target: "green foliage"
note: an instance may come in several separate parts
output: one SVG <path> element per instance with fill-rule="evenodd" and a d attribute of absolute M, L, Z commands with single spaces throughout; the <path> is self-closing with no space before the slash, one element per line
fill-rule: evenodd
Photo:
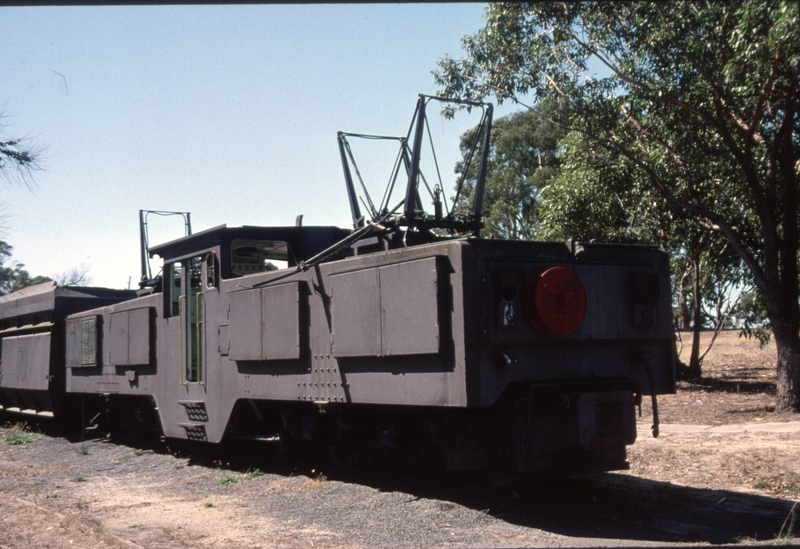
<path fill-rule="evenodd" d="M 530 112 L 519 112 L 494 121 L 492 131 L 482 214 L 486 225 L 484 235 L 512 239 L 531 239 L 536 231 L 539 191 L 559 173 L 558 147 L 562 132 L 558 126 Z M 467 209 L 472 202 L 478 167 L 473 161 L 466 175 L 464 189 L 456 208 Z M 477 129 L 473 128 L 462 135 L 460 147 L 463 157 L 456 167 L 456 174 L 463 174 L 467 157 Z M 543 106 L 544 111 L 554 110 L 554 106 Z"/>
<path fill-rule="evenodd" d="M 0 440 L 1 438 L 6 446 L 18 445 L 35 442 L 40 438 L 34 435 L 29 432 L 29 428 L 26 422 L 14 425 L 4 433 L 0 434 Z"/>
<path fill-rule="evenodd" d="M 10 433 L 3 435 L 4 443 L 9 446 L 14 445 L 19 445 L 34 442 L 39 438 L 26 433 Z"/>
<path fill-rule="evenodd" d="M 759 341 L 759 348 L 763 349 L 771 339 L 772 334 L 763 300 L 757 288 L 754 288 L 749 291 L 744 293 L 733 314 L 734 321 L 738 327 L 741 327 L 741 336 Z"/>
<path fill-rule="evenodd" d="M 0 241 L 0 295 L 6 295 L 26 287 L 51 280 L 47 277 L 39 276 L 31 276 L 24 268 L 23 264 L 16 262 L 9 266 L 5 265 L 10 259 L 13 248 L 4 241 Z"/>
<path fill-rule="evenodd" d="M 654 193 L 646 180 L 641 177 L 629 161 L 614 151 L 609 151 L 595 145 L 578 132 L 572 132 L 561 141 L 561 173 L 542 189 L 540 207 L 541 232 L 537 237 L 547 240 L 564 240 L 571 238 L 587 241 L 658 244 L 665 247 L 676 220 L 673 212 L 660 206 Z"/>
<path fill-rule="evenodd" d="M 602 150 L 623 160 L 611 167 L 631 170 L 659 196 L 657 207 L 664 213 L 679 214 L 687 222 L 674 224 L 683 234 L 685 256 L 693 262 L 712 261 L 716 248 L 735 253 L 747 268 L 747 278 L 761 293 L 779 351 L 779 409 L 800 409 L 800 353 L 796 352 L 800 327 L 798 256 L 800 237 L 800 17 L 796 1 L 759 2 L 744 0 L 714 3 L 669 2 L 494 3 L 487 8 L 485 27 L 462 41 L 466 56 L 461 59 L 442 59 L 435 74 L 441 94 L 474 100 L 494 96 L 500 101 L 532 102 L 534 113 L 544 101 L 559 102 L 565 109 L 556 122 L 591 145 L 595 154 Z M 629 221 L 623 224 L 599 223 L 626 238 L 642 236 L 628 231 L 642 226 Z M 574 209 L 587 211 L 587 230 L 604 211 L 579 202 Z M 610 196 L 605 201 L 614 220 L 619 220 L 625 207 L 615 213 Z M 733 262 L 724 278 L 743 271 Z M 644 199 L 643 188 L 636 186 L 631 191 Z M 568 188 L 551 190 L 564 196 Z"/>

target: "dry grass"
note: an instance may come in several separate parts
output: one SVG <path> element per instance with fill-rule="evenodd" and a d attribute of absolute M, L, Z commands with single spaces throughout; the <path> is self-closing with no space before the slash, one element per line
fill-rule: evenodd
<path fill-rule="evenodd" d="M 795 414 L 775 413 L 776 351 L 774 343 L 768 344 L 764 349 L 760 349 L 757 341 L 740 338 L 737 331 L 722 332 L 703 363 L 702 379 L 690 382 L 684 381 L 678 382 L 678 394 L 665 396 L 658 399 L 663 423 L 702 424 L 709 425 L 754 422 L 788 421 L 798 419 Z M 687 362 L 691 344 L 692 334 L 684 333 L 680 358 Z M 701 336 L 701 349 L 705 348 L 712 334 L 704 332 Z"/>
<path fill-rule="evenodd" d="M 745 428 L 749 426 L 800 421 L 797 414 L 775 412 L 776 351 L 773 343 L 760 350 L 757 342 L 738 337 L 738 332 L 722 332 L 703 365 L 703 376 L 700 380 L 679 382 L 677 394 L 662 396 L 658 398 L 661 422 L 666 425 L 659 439 L 641 436 L 629 450 L 632 474 L 652 479 L 705 488 L 741 490 L 791 499 L 800 498 L 800 445 L 797 431 L 784 433 Z M 680 358 L 687 361 L 692 335 L 683 334 L 683 351 Z M 679 427 L 668 429 L 669 424 L 708 426 L 700 430 L 683 432 Z M 644 400 L 642 424 L 651 421 L 649 403 Z M 711 334 L 703 334 L 702 344 Z"/>

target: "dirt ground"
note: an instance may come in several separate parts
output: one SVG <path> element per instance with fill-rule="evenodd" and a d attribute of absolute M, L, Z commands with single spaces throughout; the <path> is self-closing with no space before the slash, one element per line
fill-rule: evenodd
<path fill-rule="evenodd" d="M 775 370 L 776 350 L 773 342 L 760 351 L 756 342 L 739 337 L 736 331 L 722 333 L 704 362 L 702 380 L 694 382 L 679 382 L 677 394 L 660 397 L 658 401 L 661 422 L 665 424 L 659 439 L 653 439 L 640 431 L 639 439 L 629 452 L 632 475 L 696 486 L 750 491 L 791 499 L 800 499 L 800 429 L 797 414 L 775 412 Z M 691 335 L 683 335 L 681 358 L 687 362 L 691 343 Z M 705 349 L 710 334 L 702 334 L 701 350 Z M 643 415 L 649 414 L 649 406 L 644 406 Z"/>
<path fill-rule="evenodd" d="M 196 452 L 128 441 L 123 445 L 101 437 L 86 441 L 65 438 L 47 428 L 10 423 L 0 430 L 0 548 L 204 547 L 558 547 L 797 543 L 800 527 L 794 523 L 795 503 L 800 497 L 800 416 L 774 412 L 774 345 L 763 349 L 731 332 L 722 335 L 704 363 L 704 376 L 699 382 L 680 382 L 677 394 L 659 397 L 660 437 L 651 437 L 652 413 L 648 400 L 643 404 L 637 443 L 629 448 L 630 471 L 563 479 L 548 479 L 497 487 L 458 482 L 444 483 L 397 478 L 373 471 L 355 473 L 330 470 L 322 463 L 285 464 L 269 448 L 258 446 Z"/>

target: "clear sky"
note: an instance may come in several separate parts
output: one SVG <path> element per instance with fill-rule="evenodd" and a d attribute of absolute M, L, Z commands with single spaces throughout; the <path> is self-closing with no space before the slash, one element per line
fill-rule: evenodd
<path fill-rule="evenodd" d="M 76 7 L 0 7 L 0 107 L 6 116 L 2 136 L 27 136 L 46 148 L 46 171 L 37 173 L 35 189 L 0 187 L 5 216 L 1 239 L 14 246 L 14 256 L 31 274 L 52 276 L 86 264 L 94 285 L 122 288 L 136 284 L 140 275 L 138 221 L 139 209 L 191 211 L 194 232 L 219 225 L 293 225 L 297 214 L 304 214 L 304 225 L 351 225 L 336 139 L 337 130 L 405 136 L 419 93 L 434 94 L 437 88 L 431 72 L 444 54 L 461 57 L 460 40 L 483 26 L 484 4 L 324 5 Z M 438 158 L 448 192 L 454 184 L 453 167 L 457 159 L 458 135 L 478 120 L 460 113 L 454 122 L 431 120 Z M 182 224 L 175 218 L 151 219 L 151 244 L 181 236 Z M 363 149 L 365 170 L 373 169 L 382 187 L 395 156 Z"/>

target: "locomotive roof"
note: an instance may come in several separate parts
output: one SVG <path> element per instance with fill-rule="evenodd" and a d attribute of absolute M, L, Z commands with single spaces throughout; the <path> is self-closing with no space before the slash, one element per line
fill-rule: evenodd
<path fill-rule="evenodd" d="M 310 257 L 335 243 L 350 234 L 350 230 L 332 226 L 294 226 L 272 227 L 251 226 L 229 227 L 221 225 L 197 233 L 148 248 L 148 252 L 151 258 L 156 255 L 165 260 L 173 259 L 218 246 L 229 248 L 233 240 L 240 239 L 274 240 L 287 242 L 297 259 Z"/>
<path fill-rule="evenodd" d="M 43 283 L 25 288 L 13 293 L 0 297 L 0 329 L 5 329 L 11 326 L 19 326 L 26 323 L 35 324 L 39 322 L 52 321 L 54 314 L 64 316 L 76 310 L 76 303 L 94 303 L 98 306 L 131 298 L 135 296 L 135 291 L 91 287 L 73 286 L 59 286 L 53 281 L 48 281 Z"/>

